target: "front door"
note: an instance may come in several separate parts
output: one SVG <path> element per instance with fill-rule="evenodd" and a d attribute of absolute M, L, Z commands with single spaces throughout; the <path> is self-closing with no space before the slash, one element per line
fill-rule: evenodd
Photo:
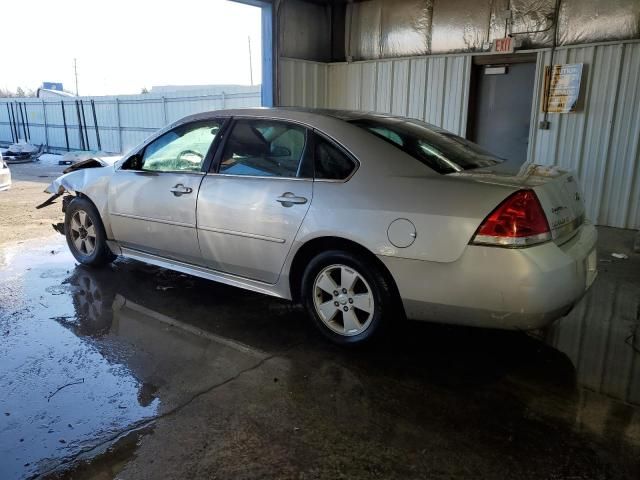
<path fill-rule="evenodd" d="M 114 173 L 109 186 L 109 214 L 114 237 L 124 247 L 191 263 L 200 263 L 200 256 L 196 228 L 196 206 L 198 191 L 204 175 L 202 169 L 213 142 L 222 124 L 220 120 L 210 120 L 182 125 L 152 141 L 138 154 L 131 157 Z"/>
<path fill-rule="evenodd" d="M 519 163 L 525 162 L 527 158 L 534 83 L 536 67 L 536 63 L 516 63 L 508 65 L 477 66 L 475 70 L 475 91 L 471 93 L 476 98 L 471 107 L 469 139 L 500 157 Z"/>
<path fill-rule="evenodd" d="M 307 132 L 303 127 L 279 121 L 258 119 L 238 119 L 234 123 L 223 148 L 217 157 L 218 167 L 204 178 L 198 198 L 197 217 L 199 244 L 204 261 L 209 268 L 269 283 L 276 283 L 292 243 L 312 201 L 313 187 L 312 174 L 305 173 L 307 160 L 305 153 Z"/>

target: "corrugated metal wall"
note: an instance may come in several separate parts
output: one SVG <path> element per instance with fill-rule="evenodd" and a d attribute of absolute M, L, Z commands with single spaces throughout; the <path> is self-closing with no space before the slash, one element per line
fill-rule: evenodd
<path fill-rule="evenodd" d="M 73 150 L 81 148 L 77 111 L 75 104 L 76 98 L 84 101 L 86 122 L 90 149 L 98 150 L 90 101 L 94 98 L 102 150 L 106 152 L 121 153 L 138 144 L 159 128 L 190 114 L 213 110 L 229 108 L 256 107 L 261 105 L 261 97 L 260 86 L 256 87 L 246 87 L 244 92 L 236 93 L 223 93 L 207 94 L 207 89 L 190 92 L 177 92 L 163 96 L 150 94 L 121 96 L 117 97 L 96 97 L 0 99 L 0 143 L 11 144 L 12 138 L 6 103 L 17 101 L 25 103 L 29 126 L 31 144 L 48 144 L 51 150 L 66 150 L 66 144 L 61 102 L 63 99 L 70 147 Z M 22 126 L 19 137 L 24 137 Z"/>
<path fill-rule="evenodd" d="M 541 108 L 544 64 L 549 64 L 551 55 L 548 50 L 538 52 L 538 63 L 529 147 L 529 158 L 537 163 L 557 165 L 573 169 L 578 173 L 585 196 L 588 215 L 595 223 L 622 228 L 640 228 L 640 41 L 629 41 L 620 43 L 558 48 L 554 63 L 584 63 L 583 84 L 583 109 L 573 114 L 549 114 L 550 130 L 537 129 Z M 340 108 L 390 113 L 420 119 L 464 136 L 466 132 L 472 59 L 472 54 L 438 55 L 400 59 L 325 64 L 288 59 L 280 59 L 280 105 Z"/>
<path fill-rule="evenodd" d="M 303 60 L 280 58 L 279 63 L 279 100 L 278 104 L 281 106 L 296 106 L 318 108 L 322 108 L 327 106 L 327 98 L 328 64 L 324 63 Z"/>
<path fill-rule="evenodd" d="M 400 59 L 326 64 L 290 59 L 280 59 L 280 106 L 297 106 L 339 108 L 381 112 L 420 119 L 462 135 L 466 133 L 466 122 L 472 57 L 465 55 L 451 56 L 435 56 Z"/>
<path fill-rule="evenodd" d="M 429 57 L 330 64 L 329 69 L 329 96 L 328 107 L 380 112 L 420 119 L 462 135 L 466 133 L 466 123 L 471 65 L 471 56 L 429 56 Z"/>
<path fill-rule="evenodd" d="M 597 224 L 626 228 L 640 228 L 640 42 L 560 48 L 556 53 L 554 64 L 581 63 L 585 64 L 583 100 L 584 107 L 578 112 L 570 114 L 549 114 L 550 130 L 535 129 L 542 115 L 541 110 L 542 95 L 535 95 L 536 102 L 532 114 L 532 128 L 529 157 L 537 163 L 557 165 L 575 170 L 581 180 L 589 217 Z M 550 65 L 550 51 L 539 52 L 537 88 L 541 91 L 543 82 L 543 65 Z"/>

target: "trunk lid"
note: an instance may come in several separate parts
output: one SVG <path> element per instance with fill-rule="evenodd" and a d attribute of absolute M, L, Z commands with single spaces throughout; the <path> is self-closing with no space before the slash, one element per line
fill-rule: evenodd
<path fill-rule="evenodd" d="M 514 164 L 509 161 L 492 167 L 460 172 L 451 175 L 479 182 L 498 185 L 511 186 L 515 189 L 532 189 L 536 193 L 546 215 L 553 238 L 556 243 L 562 243 L 573 236 L 584 222 L 585 207 L 577 179 L 573 173 L 554 166 L 545 166 L 528 163 L 521 165 Z"/>

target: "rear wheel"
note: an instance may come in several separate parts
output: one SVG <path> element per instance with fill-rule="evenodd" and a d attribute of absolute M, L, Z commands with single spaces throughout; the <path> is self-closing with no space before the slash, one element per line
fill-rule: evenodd
<path fill-rule="evenodd" d="M 302 283 L 303 303 L 318 329 L 333 342 L 344 345 L 361 344 L 379 335 L 387 326 L 393 303 L 393 293 L 384 275 L 375 264 L 349 252 L 335 250 L 322 253 L 312 259 L 304 273 Z"/>
<path fill-rule="evenodd" d="M 69 204 L 66 209 L 65 220 L 65 234 L 70 251 L 79 263 L 86 265 L 96 267 L 105 265 L 113 261 L 116 257 L 110 250 L 106 242 L 106 233 L 98 211 L 90 201 L 84 198 L 76 197 Z"/>

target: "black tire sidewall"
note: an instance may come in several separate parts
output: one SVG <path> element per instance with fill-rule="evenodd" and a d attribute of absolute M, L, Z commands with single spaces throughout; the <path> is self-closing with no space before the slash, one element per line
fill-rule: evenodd
<path fill-rule="evenodd" d="M 78 262 L 84 265 L 93 266 L 101 266 L 110 261 L 113 255 L 106 244 L 106 234 L 99 214 L 93 203 L 86 199 L 81 197 L 77 197 L 69 203 L 66 209 L 65 216 L 65 235 L 68 246 L 71 252 Z M 73 215 L 80 210 L 84 211 L 90 218 L 96 232 L 96 243 L 95 248 L 91 255 L 85 255 L 77 249 L 71 236 L 71 230 L 70 226 Z"/>
<path fill-rule="evenodd" d="M 316 326 L 324 336 L 333 342 L 342 345 L 358 345 L 366 343 L 379 336 L 382 331 L 386 329 L 388 308 L 392 305 L 391 298 L 391 293 L 387 282 L 379 268 L 361 257 L 345 251 L 337 250 L 320 253 L 310 261 L 303 275 L 302 282 L 302 302 Z M 317 276 L 322 269 L 333 264 L 343 265 L 355 269 L 366 281 L 371 289 L 374 300 L 374 315 L 368 328 L 363 332 L 357 335 L 349 336 L 341 335 L 331 330 L 322 320 L 315 309 L 314 300 L 314 283 Z"/>

